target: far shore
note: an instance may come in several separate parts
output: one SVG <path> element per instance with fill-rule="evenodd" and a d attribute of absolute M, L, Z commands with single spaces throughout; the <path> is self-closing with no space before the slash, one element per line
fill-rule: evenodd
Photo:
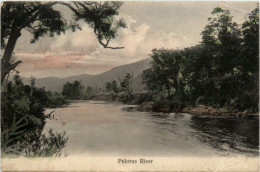
<path fill-rule="evenodd" d="M 138 110 L 145 111 L 159 112 L 166 113 L 188 113 L 194 115 L 210 115 L 217 116 L 221 115 L 237 117 L 250 117 L 255 116 L 253 117 L 259 116 L 259 113 L 253 113 L 234 111 L 230 111 L 225 108 L 217 108 L 210 106 L 201 105 L 185 107 L 181 109 L 170 109 L 162 108 L 154 109 L 153 106 L 153 102 L 144 102 L 140 104 L 132 103 L 134 102 L 130 102 L 127 104 L 138 105 Z M 100 96 L 96 96 L 91 100 L 94 101 L 101 101 L 114 102 L 118 102 L 122 103 L 124 102 L 120 102 L 116 97 L 117 96 L 105 95 L 98 95 Z"/>
<path fill-rule="evenodd" d="M 155 109 L 153 106 L 154 102 L 144 102 L 140 104 L 134 103 L 135 102 L 130 102 L 126 103 L 119 101 L 118 96 L 113 95 L 97 95 L 99 96 L 94 96 L 94 98 L 87 100 L 67 100 L 68 104 L 61 107 L 59 108 L 64 108 L 68 106 L 69 104 L 78 102 L 87 101 L 96 101 L 115 102 L 120 103 L 133 105 L 137 105 L 137 109 L 141 111 L 151 112 L 172 113 L 187 113 L 193 115 L 199 115 L 226 116 L 237 117 L 241 118 L 248 117 L 255 117 L 259 116 L 259 113 L 253 113 L 234 111 L 229 111 L 225 108 L 217 108 L 210 106 L 201 105 L 185 107 L 181 109 L 175 109 L 159 108 Z M 46 108 L 45 110 L 45 114 L 49 116 L 50 116 L 50 114 L 53 110 L 53 108 Z"/>

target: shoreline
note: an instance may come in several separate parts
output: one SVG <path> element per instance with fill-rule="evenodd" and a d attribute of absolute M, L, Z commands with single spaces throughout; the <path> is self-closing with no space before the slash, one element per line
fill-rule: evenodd
<path fill-rule="evenodd" d="M 125 103 L 118 100 L 118 98 L 113 97 L 110 95 L 104 95 L 100 96 L 96 96 L 91 100 L 94 101 L 101 101 L 114 102 L 118 102 L 123 104 L 136 105 L 138 106 L 138 110 L 142 111 L 151 112 L 173 113 L 187 113 L 193 115 L 203 115 L 222 116 L 227 116 L 240 118 L 249 117 L 259 117 L 259 112 L 257 113 L 252 113 L 237 111 L 230 111 L 225 108 L 215 108 L 211 106 L 201 105 L 184 107 L 184 108 L 175 109 L 161 108 L 154 109 L 153 104 L 155 103 L 153 102 L 144 102 L 140 104 L 139 104 L 132 102 Z"/>
<path fill-rule="evenodd" d="M 161 108 L 154 110 L 152 106 L 151 104 L 152 104 L 154 102 L 150 102 L 151 103 L 150 105 L 148 101 L 143 104 L 137 105 L 139 106 L 141 110 L 148 111 L 156 112 L 169 113 L 188 113 L 192 115 L 204 115 L 221 116 L 243 117 L 254 117 L 259 116 L 259 113 L 251 113 L 241 112 L 237 111 L 237 112 L 228 111 L 227 109 L 223 108 L 216 108 L 209 106 L 201 105 L 185 107 L 181 109 L 172 109 L 170 110 L 165 108 Z"/>
<path fill-rule="evenodd" d="M 132 105 L 136 105 L 138 110 L 141 111 L 149 112 L 168 113 L 187 113 L 193 115 L 201 115 L 220 116 L 224 116 L 237 118 L 258 117 L 259 117 L 259 112 L 257 113 L 252 113 L 237 111 L 230 111 L 225 108 L 215 108 L 211 106 L 201 105 L 193 106 L 189 106 L 182 108 L 177 109 L 161 108 L 154 108 L 154 102 L 151 101 L 149 102 L 138 103 L 134 102 L 126 102 L 126 103 L 119 100 L 119 96 L 113 95 L 114 96 L 108 95 L 99 95 L 92 98 L 93 99 L 81 100 L 68 100 L 68 104 L 64 105 L 60 107 L 52 108 L 46 108 L 45 111 L 49 112 L 54 109 L 59 108 L 64 108 L 68 106 L 72 103 L 84 101 L 97 101 L 114 102 L 124 104 Z"/>

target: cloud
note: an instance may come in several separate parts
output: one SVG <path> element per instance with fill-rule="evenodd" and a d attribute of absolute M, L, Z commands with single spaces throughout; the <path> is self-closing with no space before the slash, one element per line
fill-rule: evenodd
<path fill-rule="evenodd" d="M 115 50 L 101 49 L 99 50 L 100 56 L 112 55 L 116 55 L 120 57 L 125 63 L 129 63 L 146 58 L 147 58 L 153 48 L 167 48 L 171 49 L 182 48 L 186 47 L 190 45 L 188 40 L 184 36 L 176 34 L 172 32 L 167 33 L 162 31 L 160 32 L 155 32 L 151 30 L 150 26 L 146 23 L 142 23 L 141 25 L 133 27 L 133 24 L 136 22 L 130 16 L 126 17 L 131 19 L 128 20 L 133 22 L 132 23 L 128 23 L 129 27 L 119 32 L 119 36 L 114 42 L 125 47 L 124 49 L 113 51 Z"/>
<path fill-rule="evenodd" d="M 92 29 L 86 24 L 82 24 L 82 29 L 75 32 L 69 31 L 65 34 L 52 38 L 53 40 L 49 45 L 48 51 L 43 53 L 26 53 L 20 52 L 15 55 L 25 62 L 19 66 L 20 71 L 29 70 L 22 73 L 35 73 L 39 74 L 39 77 L 53 76 L 55 70 L 57 76 L 65 77 L 66 76 L 85 73 L 92 74 L 97 74 L 108 70 L 114 67 L 125 64 L 130 63 L 147 58 L 151 52 L 152 49 L 157 48 L 162 48 L 162 47 L 171 49 L 182 48 L 188 45 L 189 41 L 184 36 L 176 34 L 172 32 L 162 32 L 164 31 L 156 32 L 152 31 L 150 24 L 144 23 L 137 25 L 135 20 L 129 15 L 121 14 L 128 26 L 126 29 L 121 29 L 118 34 L 120 36 L 111 42 L 110 46 L 124 46 L 124 49 L 113 50 L 109 49 L 105 49 L 100 45 L 98 43 Z M 69 75 L 68 72 L 63 72 L 61 71 L 70 71 Z M 44 70 L 46 72 L 38 72 Z"/>
<path fill-rule="evenodd" d="M 74 32 L 71 31 L 71 30 L 66 33 L 66 34 L 55 37 L 54 38 L 53 42 L 50 46 L 51 51 L 59 53 L 62 53 L 68 51 L 73 51 L 85 53 L 93 53 L 97 48 L 98 47 L 96 37 L 93 32 L 93 29 L 88 26 L 87 24 L 83 24 L 82 26 L 82 30 L 78 30 Z"/>

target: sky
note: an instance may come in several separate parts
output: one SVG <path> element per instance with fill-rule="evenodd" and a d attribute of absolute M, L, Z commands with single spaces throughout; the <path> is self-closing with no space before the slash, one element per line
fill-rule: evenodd
<path fill-rule="evenodd" d="M 201 33 L 206 25 L 208 19 L 211 15 L 211 11 L 218 6 L 230 10 L 233 20 L 241 25 L 245 20 L 247 14 L 257 6 L 257 2 L 168 2 L 134 2 L 124 2 L 119 11 L 119 18 L 123 18 L 127 25 L 127 29 L 120 29 L 118 33 L 118 37 L 109 44 L 112 46 L 124 46 L 124 49 L 119 49 L 115 50 L 109 49 L 104 49 L 98 42 L 91 28 L 86 23 L 80 22 L 82 29 L 75 32 L 69 31 L 59 36 L 51 37 L 46 36 L 42 38 L 34 44 L 29 43 L 32 37 L 26 30 L 22 30 L 22 35 L 18 40 L 14 51 L 16 58 L 23 61 L 17 68 L 21 76 L 29 77 L 32 75 L 38 78 L 53 76 L 60 77 L 65 77 L 83 74 L 90 74 L 94 75 L 102 73 L 118 66 L 138 61 L 149 57 L 152 49 L 156 48 L 181 49 L 199 44 L 201 40 Z M 60 6 L 54 7 L 61 11 L 65 18 L 69 19 L 70 11 Z"/>

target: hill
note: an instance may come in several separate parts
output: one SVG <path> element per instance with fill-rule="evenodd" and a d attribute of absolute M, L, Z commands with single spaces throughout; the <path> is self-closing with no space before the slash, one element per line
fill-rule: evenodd
<path fill-rule="evenodd" d="M 64 78 L 52 77 L 41 78 L 37 78 L 36 82 L 36 86 L 39 87 L 45 87 L 46 90 L 61 92 L 62 90 L 63 85 L 67 82 L 72 82 L 76 80 L 80 81 L 85 87 L 90 86 L 94 87 L 95 88 L 104 88 L 105 83 L 109 81 L 116 80 L 118 83 L 118 78 L 123 78 L 126 74 L 127 73 L 133 74 L 134 75 L 133 84 L 133 88 L 135 92 L 138 92 L 142 90 L 142 86 L 141 75 L 144 70 L 149 68 L 150 66 L 151 58 L 149 58 L 133 63 L 124 65 L 116 67 L 106 72 L 96 75 L 90 75 L 86 74 L 75 76 L 68 77 Z M 28 78 L 23 78 L 24 83 L 28 84 L 30 79 Z"/>

